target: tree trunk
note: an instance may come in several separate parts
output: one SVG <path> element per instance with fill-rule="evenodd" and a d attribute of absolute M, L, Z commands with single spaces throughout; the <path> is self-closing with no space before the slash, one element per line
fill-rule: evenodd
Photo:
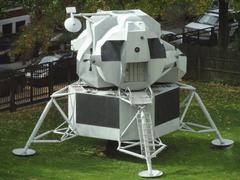
<path fill-rule="evenodd" d="M 228 48 L 229 38 L 229 34 L 228 17 L 228 4 L 229 4 L 228 0 L 219 0 L 219 45 L 222 49 L 226 49 Z"/>
<path fill-rule="evenodd" d="M 125 11 L 125 7 L 124 0 L 118 0 L 118 2 L 120 5 L 123 11 L 124 9 Z"/>

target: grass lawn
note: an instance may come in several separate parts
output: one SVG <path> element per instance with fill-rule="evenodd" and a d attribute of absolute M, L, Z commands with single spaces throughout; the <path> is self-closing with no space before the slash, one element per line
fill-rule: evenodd
<path fill-rule="evenodd" d="M 138 172 L 146 169 L 145 161 L 118 152 L 111 154 L 104 153 L 106 141 L 102 140 L 83 137 L 78 137 L 60 144 L 35 144 L 31 147 L 39 152 L 36 156 L 28 157 L 18 157 L 11 154 L 12 149 L 24 146 L 45 104 L 20 109 L 13 113 L 5 112 L 0 114 L 0 179 L 7 179 L 11 180 L 18 179 L 27 179 L 31 180 L 46 179 L 78 179 L 82 180 L 93 179 L 103 180 L 112 179 L 116 180 L 143 179 L 136 175 Z M 197 134 L 182 132 L 176 132 L 163 137 L 160 139 L 169 146 L 153 160 L 153 168 L 161 170 L 166 174 L 159 179 L 182 179 L 186 180 L 199 179 L 214 179 L 221 180 L 240 179 L 240 87 L 230 87 L 212 83 L 208 84 L 204 83 L 188 82 L 198 88 L 199 93 L 221 132 L 225 138 L 233 139 L 235 143 L 233 147 L 226 149 L 217 149 L 212 147 L 210 143 L 214 136 L 213 134 Z M 205 120 L 194 102 L 190 112 L 187 116 L 188 120 L 205 122 Z M 54 127 L 59 120 L 60 117 L 56 110 L 53 110 L 42 128 L 45 129 Z M 67 103 L 62 102 L 63 105 Z"/>

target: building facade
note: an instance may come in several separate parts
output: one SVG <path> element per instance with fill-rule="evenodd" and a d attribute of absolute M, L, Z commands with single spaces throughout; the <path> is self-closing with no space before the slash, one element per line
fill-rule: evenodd
<path fill-rule="evenodd" d="M 16 7 L 18 8 L 9 9 L 5 11 L 6 15 L 5 13 L 4 17 L 0 18 L 0 32 L 4 37 L 4 35 L 15 34 L 19 32 L 21 27 L 26 25 L 30 23 L 31 19 L 30 20 L 30 15 L 27 14 L 22 7 Z"/>

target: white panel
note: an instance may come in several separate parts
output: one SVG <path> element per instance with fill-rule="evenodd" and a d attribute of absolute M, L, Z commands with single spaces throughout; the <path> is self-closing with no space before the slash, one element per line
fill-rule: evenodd
<path fill-rule="evenodd" d="M 125 58 L 126 62 L 147 62 L 150 58 L 148 43 L 148 42 L 147 38 L 150 36 L 150 32 L 146 31 L 136 31 L 134 32 L 128 32 L 127 40 L 123 48 L 127 49 L 126 50 L 126 56 Z M 135 48 L 139 48 L 139 52 L 137 52 L 136 53 Z M 143 37 L 143 39 L 140 38 Z"/>
<path fill-rule="evenodd" d="M 177 130 L 179 130 L 180 126 L 180 118 L 175 118 L 177 119 L 174 119 L 165 123 L 161 124 L 156 127 L 155 128 L 155 137 L 160 137 L 164 135 L 168 134 Z"/>
<path fill-rule="evenodd" d="M 111 128 L 107 127 L 95 126 L 94 125 L 78 124 L 77 122 L 76 127 L 77 131 L 80 136 L 84 136 L 96 138 L 100 139 L 113 140 L 118 141 L 119 137 L 119 129 Z"/>
<path fill-rule="evenodd" d="M 123 101 L 120 101 L 120 129 L 121 133 L 123 132 L 130 122 L 137 112 L 137 108 L 135 106 L 131 106 L 131 105 Z M 129 128 L 128 130 L 122 138 L 122 140 L 138 140 L 139 138 L 138 132 L 137 121 L 135 121 Z M 153 118 L 154 118 L 154 103 L 146 106 L 146 111 L 150 113 L 152 117 Z M 152 119 L 153 120 L 154 122 L 154 119 Z"/>
<path fill-rule="evenodd" d="M 76 94 L 72 94 L 74 95 L 69 95 L 68 98 L 68 119 L 72 122 L 74 127 L 75 127 L 76 123 Z M 70 92 L 74 92 L 75 90 L 71 87 L 73 86 L 69 86 L 69 90 Z"/>

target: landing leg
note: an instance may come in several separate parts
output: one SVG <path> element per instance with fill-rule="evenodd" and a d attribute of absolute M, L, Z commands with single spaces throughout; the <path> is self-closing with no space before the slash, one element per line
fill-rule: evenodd
<path fill-rule="evenodd" d="M 195 98 L 199 105 L 202 111 L 206 117 L 209 123 L 213 129 L 215 129 L 216 136 L 217 138 L 211 141 L 213 142 L 211 142 L 214 146 L 221 147 L 227 147 L 233 145 L 234 141 L 227 139 L 223 139 L 220 133 L 215 124 L 206 108 L 203 103 L 201 99 L 197 93 L 195 91 L 194 95 L 195 93 Z"/>
<path fill-rule="evenodd" d="M 144 149 L 145 157 L 147 165 L 148 170 L 143 171 L 138 174 L 141 177 L 158 177 L 162 175 L 164 173 L 158 170 L 153 170 L 152 167 L 152 163 L 151 159 L 152 159 L 151 151 L 155 151 L 154 141 L 153 126 L 151 118 L 151 116 L 145 113 L 143 109 L 141 109 L 140 117 L 138 120 L 138 122 L 141 127 L 140 129 L 139 127 L 139 131 L 141 131 L 140 135 L 141 133 L 142 138 L 140 138 L 141 144 L 145 147 L 141 148 Z"/>
<path fill-rule="evenodd" d="M 234 142 L 234 141 L 227 139 L 223 139 L 221 135 L 212 118 L 207 110 L 200 97 L 197 93 L 195 88 L 189 85 L 179 83 L 181 89 L 190 91 L 189 92 L 189 94 L 181 104 L 181 106 L 185 106 L 185 108 L 182 114 L 180 119 L 181 127 L 180 129 L 184 131 L 199 133 L 215 132 L 216 134 L 216 139 L 212 140 L 212 142 L 211 142 L 214 146 L 221 147 L 226 147 L 231 146 Z M 183 121 L 188 110 L 192 100 L 193 100 L 194 97 L 196 101 L 202 111 L 204 115 L 207 119 L 209 124 L 210 124 L 210 127 L 204 126 L 196 123 L 186 122 Z M 192 127 L 202 128 L 200 129 L 202 130 L 196 130 L 193 128 Z"/>
<path fill-rule="evenodd" d="M 53 100 L 51 99 L 47 104 L 38 121 L 35 127 L 24 148 L 21 148 L 15 149 L 11 152 L 15 155 L 20 156 L 30 156 L 35 154 L 36 152 L 35 150 L 31 149 L 29 149 L 29 148 L 33 141 L 35 136 L 36 136 L 36 135 L 44 120 L 52 105 Z"/>
<path fill-rule="evenodd" d="M 148 170 L 143 171 L 139 172 L 138 176 L 139 175 L 141 177 L 150 177 L 148 178 L 154 177 L 158 177 L 164 174 L 162 173 L 164 172 L 157 170 L 152 170 L 152 165 L 151 158 L 147 157 L 146 160 Z"/>

